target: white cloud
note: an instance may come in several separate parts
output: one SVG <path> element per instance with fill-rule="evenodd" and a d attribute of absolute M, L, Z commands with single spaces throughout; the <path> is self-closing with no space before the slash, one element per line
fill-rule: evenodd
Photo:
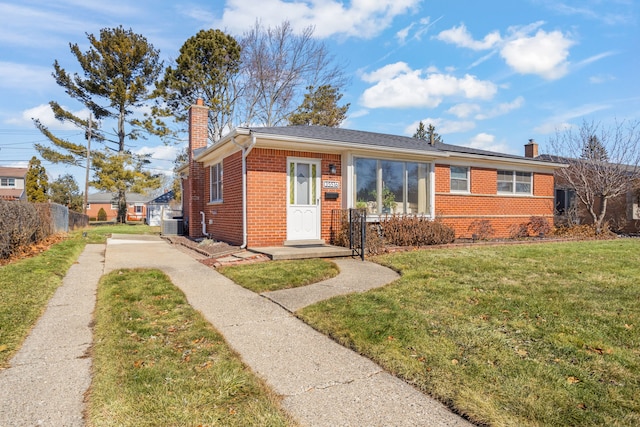
<path fill-rule="evenodd" d="M 174 146 L 163 145 L 153 146 L 154 147 L 146 146 L 140 147 L 136 152 L 136 154 L 143 155 L 150 154 L 152 160 L 166 160 L 173 161 L 176 159 L 178 152 L 178 147 Z"/>
<path fill-rule="evenodd" d="M 20 89 L 32 91 L 40 91 L 46 88 L 55 86 L 55 81 L 51 75 L 54 67 L 46 67 L 34 66 L 11 62 L 4 62 L 0 61 L 0 88 L 13 90 Z"/>
<path fill-rule="evenodd" d="M 475 118 L 478 120 L 484 120 L 504 115 L 512 111 L 521 107 L 524 105 L 524 97 L 520 96 L 513 101 L 508 103 L 503 103 L 499 104 L 493 108 L 485 111 L 476 115 Z"/>
<path fill-rule="evenodd" d="M 552 80 L 560 78 L 567 74 L 568 70 L 568 65 L 567 58 L 569 55 L 569 48 L 575 43 L 559 31 L 553 31 L 548 33 L 543 30 L 538 30 L 535 36 L 518 38 L 510 41 L 502 48 L 500 54 L 507 64 L 520 74 L 537 74 L 548 80 Z"/>
<path fill-rule="evenodd" d="M 281 24 L 283 20 L 288 20 L 295 30 L 299 31 L 309 26 L 315 26 L 314 36 L 322 38 L 338 35 L 367 39 L 371 38 L 390 26 L 395 17 L 409 12 L 418 6 L 420 0 L 355 0 L 348 4 L 337 0 L 321 1 L 308 0 L 295 2 L 280 0 L 228 0 L 221 18 L 213 22 L 214 27 L 222 28 L 234 34 L 242 34 L 247 28 L 247 21 L 250 25 L 254 17 L 267 27 Z"/>
<path fill-rule="evenodd" d="M 487 133 L 479 133 L 470 139 L 468 144 L 464 145 L 472 148 L 496 152 L 502 153 L 513 154 L 520 154 L 513 151 L 507 144 L 498 142 L 495 141 L 495 136 Z"/>
<path fill-rule="evenodd" d="M 611 106 L 607 104 L 587 104 L 568 110 L 562 112 L 546 120 L 534 129 L 536 132 L 544 134 L 550 134 L 554 133 L 558 130 L 563 130 L 568 129 L 574 126 L 569 122 L 574 119 L 581 119 L 593 113 L 611 108 Z"/>
<path fill-rule="evenodd" d="M 601 84 L 610 81 L 616 80 L 616 77 L 610 74 L 604 74 L 593 76 L 589 78 L 589 82 L 593 84 Z"/>
<path fill-rule="evenodd" d="M 477 51 L 494 50 L 474 62 L 472 68 L 489 59 L 498 51 L 507 65 L 520 74 L 535 74 L 549 80 L 561 78 L 569 72 L 569 63 L 567 59 L 569 55 L 569 50 L 575 43 L 570 36 L 559 31 L 547 32 L 539 28 L 544 24 L 542 20 L 523 26 L 513 26 L 508 28 L 505 36 L 501 36 L 499 32 L 495 31 L 486 35 L 480 40 L 475 40 L 464 24 L 440 32 L 435 38 L 441 41 Z M 601 56 L 591 59 L 598 60 Z M 535 34 L 531 35 L 536 30 Z"/>
<path fill-rule="evenodd" d="M 467 118 L 472 116 L 476 114 L 481 111 L 481 106 L 477 104 L 469 103 L 461 103 L 456 105 L 455 105 L 447 110 L 446 112 L 454 115 L 460 118 Z"/>
<path fill-rule="evenodd" d="M 7 123 L 19 125 L 33 125 L 33 119 L 39 119 L 41 123 L 51 130 L 77 130 L 81 133 L 80 129 L 68 122 L 62 122 L 56 119 L 53 112 L 48 104 L 42 104 L 23 111 L 19 118 L 10 120 Z M 82 118 L 88 118 L 90 112 L 86 109 L 71 112 L 71 113 Z M 66 107 L 62 106 L 63 108 L 67 109 Z"/>
<path fill-rule="evenodd" d="M 435 38 L 444 42 L 456 45 L 456 46 L 468 48 L 474 50 L 486 50 L 492 48 L 502 41 L 499 32 L 495 31 L 488 34 L 480 41 L 475 41 L 464 24 L 460 24 L 459 26 L 440 32 Z"/>
<path fill-rule="evenodd" d="M 437 133 L 442 135 L 465 132 L 469 131 L 475 128 L 475 123 L 472 121 L 460 121 L 448 120 L 440 118 L 429 118 L 429 117 L 412 123 L 405 128 L 405 134 L 409 135 L 413 135 L 418 127 L 420 121 L 422 121 L 426 128 L 430 124 L 434 126 Z"/>
<path fill-rule="evenodd" d="M 430 17 L 421 18 L 418 22 L 413 22 L 408 26 L 399 30 L 396 34 L 396 38 L 400 44 L 406 44 L 407 39 L 420 41 L 423 35 L 427 33 L 430 27 L 432 26 L 441 19 L 441 17 L 436 19 L 432 22 Z"/>
<path fill-rule="evenodd" d="M 496 85 L 491 82 L 480 80 L 474 76 L 468 74 L 461 78 L 450 75 L 438 73 L 425 73 L 421 70 L 413 70 L 404 62 L 392 63 L 372 72 L 361 76 L 362 80 L 374 84 L 362 93 L 361 102 L 366 108 L 379 108 L 388 107 L 392 108 L 421 107 L 433 108 L 439 105 L 445 97 L 460 97 L 468 99 L 491 99 L 497 91 Z"/>

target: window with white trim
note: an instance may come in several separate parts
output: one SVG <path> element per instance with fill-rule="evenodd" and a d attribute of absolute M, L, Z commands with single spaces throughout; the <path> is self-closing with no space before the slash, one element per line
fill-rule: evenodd
<path fill-rule="evenodd" d="M 138 214 L 142 214 L 143 212 L 143 204 L 140 203 L 136 203 L 134 206 L 134 213 Z"/>
<path fill-rule="evenodd" d="M 533 177 L 531 172 L 497 170 L 497 189 L 498 193 L 527 194 L 532 194 L 532 179 Z"/>
<path fill-rule="evenodd" d="M 469 167 L 451 166 L 450 169 L 450 192 L 469 192 Z"/>
<path fill-rule="evenodd" d="M 217 164 L 210 166 L 210 202 L 215 202 L 222 201 L 223 179 L 223 172 L 222 163 L 217 163 Z"/>
<path fill-rule="evenodd" d="M 112 202 L 111 205 L 111 210 L 118 210 L 118 203 L 116 202 Z"/>
<path fill-rule="evenodd" d="M 428 179 L 430 167 L 425 163 L 396 161 L 366 158 L 356 158 L 354 164 L 354 196 L 356 208 L 365 208 L 369 214 L 424 214 L 429 213 L 428 193 L 429 189 Z"/>
<path fill-rule="evenodd" d="M 5 187 L 15 187 L 15 178 L 1 178 L 0 181 L 0 186 Z"/>

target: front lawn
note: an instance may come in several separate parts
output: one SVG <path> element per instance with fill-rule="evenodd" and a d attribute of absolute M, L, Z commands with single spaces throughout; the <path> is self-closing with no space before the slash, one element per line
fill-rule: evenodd
<path fill-rule="evenodd" d="M 103 277 L 99 285 L 95 320 L 93 380 L 88 397 L 88 426 L 101 426 L 286 426 L 295 424 L 280 408 L 278 399 L 240 360 L 208 322 L 188 304 L 184 295 L 173 285 L 165 274 L 157 270 L 122 270 L 113 272 Z"/>
<path fill-rule="evenodd" d="M 402 277 L 391 285 L 365 293 L 339 297 L 303 309 L 300 314 L 305 321 L 347 346 L 367 356 L 475 422 L 493 425 L 599 425 L 640 425 L 640 240 L 621 240 L 413 251 L 376 257 L 375 261 L 401 272 Z"/>
<path fill-rule="evenodd" d="M 334 263 L 321 259 L 305 259 L 307 260 L 284 261 L 273 261 L 262 263 L 231 266 L 218 268 L 218 271 L 240 285 L 257 293 L 293 288 L 307 285 L 334 277 L 338 274 L 339 270 Z"/>

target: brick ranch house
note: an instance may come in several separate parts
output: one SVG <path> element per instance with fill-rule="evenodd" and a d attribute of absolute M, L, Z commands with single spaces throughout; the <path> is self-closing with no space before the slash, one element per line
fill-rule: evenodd
<path fill-rule="evenodd" d="M 332 210 L 366 207 L 368 220 L 373 221 L 389 213 L 423 215 L 430 218 L 437 217 L 455 229 L 456 237 L 469 237 L 469 225 L 476 220 L 490 220 L 497 237 L 508 236 L 510 226 L 528 221 L 531 216 L 541 216 L 552 222 L 554 213 L 554 170 L 563 165 L 546 161 L 440 143 L 433 145 L 414 138 L 327 127 L 309 126 L 237 128 L 214 144 L 208 147 L 208 108 L 199 100 L 189 111 L 189 162 L 178 170 L 183 179 L 183 210 L 186 230 L 191 237 L 206 236 L 233 244 L 254 247 L 330 242 Z"/>
<path fill-rule="evenodd" d="M 100 209 L 104 209 L 107 221 L 114 221 L 117 219 L 118 207 L 116 195 L 110 192 L 99 192 L 90 194 L 88 196 L 87 214 L 91 220 L 97 219 Z M 147 204 L 149 197 L 138 193 L 126 193 L 127 207 L 127 221 L 142 221 L 146 218 Z"/>

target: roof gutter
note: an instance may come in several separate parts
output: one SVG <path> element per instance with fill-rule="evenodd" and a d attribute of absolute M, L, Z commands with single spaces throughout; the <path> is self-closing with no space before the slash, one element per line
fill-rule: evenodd
<path fill-rule="evenodd" d="M 231 140 L 234 144 L 242 149 L 242 210 L 243 242 L 240 249 L 246 249 L 248 240 L 247 223 L 247 160 L 246 162 L 247 157 L 254 147 L 256 143 L 256 135 L 252 132 L 250 132 L 251 137 L 251 141 L 248 145 L 244 145 L 237 143 L 234 135 Z"/>

